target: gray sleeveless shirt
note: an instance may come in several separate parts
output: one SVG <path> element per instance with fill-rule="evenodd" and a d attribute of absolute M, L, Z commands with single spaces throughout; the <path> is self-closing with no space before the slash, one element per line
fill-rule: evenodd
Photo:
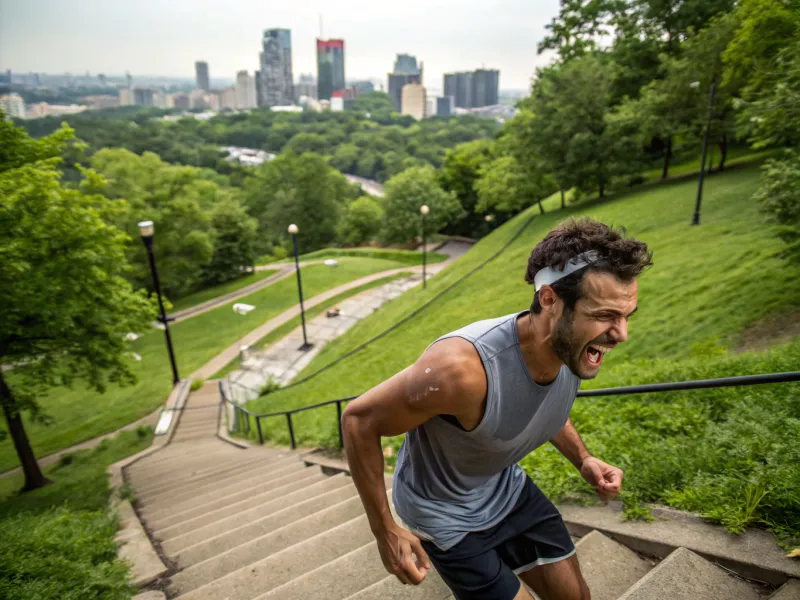
<path fill-rule="evenodd" d="M 412 532 L 446 550 L 455 545 L 470 532 L 488 529 L 502 521 L 515 505 L 525 483 L 525 474 L 516 463 L 533 450 L 553 438 L 567 421 L 580 381 L 566 366 L 562 366 L 555 380 L 544 387 L 534 382 L 524 362 L 519 345 L 517 321 L 518 314 L 477 322 L 437 339 L 460 337 L 472 343 L 481 358 L 487 379 L 487 393 L 483 418 L 473 430 L 466 431 L 451 417 L 437 416 L 407 433 L 398 455 L 393 483 L 392 496 L 397 514 Z"/>

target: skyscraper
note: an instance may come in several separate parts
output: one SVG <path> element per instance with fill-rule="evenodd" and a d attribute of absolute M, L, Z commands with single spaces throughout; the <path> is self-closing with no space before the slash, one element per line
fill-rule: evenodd
<path fill-rule="evenodd" d="M 300 74 L 298 81 L 295 85 L 295 96 L 297 100 L 304 96 L 316 100 L 317 98 L 317 83 L 313 75 L 309 74 Z"/>
<path fill-rule="evenodd" d="M 237 72 L 235 89 L 236 101 L 236 109 L 247 109 L 257 107 L 256 97 L 255 82 L 254 78 L 250 76 L 246 70 Z"/>
<path fill-rule="evenodd" d="M 444 96 L 449 96 L 453 98 L 455 107 L 470 109 L 498 104 L 499 70 L 478 69 L 474 71 L 444 74 Z"/>
<path fill-rule="evenodd" d="M 208 63 L 203 61 L 198 61 L 195 63 L 196 81 L 196 88 L 208 92 L 210 88 L 209 72 Z"/>
<path fill-rule="evenodd" d="M 265 30 L 262 39 L 262 50 L 260 57 L 259 93 L 261 105 L 268 106 L 290 105 L 294 100 L 291 38 L 291 31 L 287 29 L 274 28 Z"/>
<path fill-rule="evenodd" d="M 318 99 L 330 100 L 332 92 L 345 87 L 344 41 L 340 39 L 331 39 L 327 40 L 317 39 L 318 78 Z"/>
<path fill-rule="evenodd" d="M 421 84 L 415 83 L 409 83 L 403 86 L 401 99 L 402 111 L 402 115 L 409 115 L 418 120 L 424 119 L 426 115 L 426 106 L 427 102 L 425 89 Z"/>
<path fill-rule="evenodd" d="M 410 84 L 422 84 L 423 72 L 423 66 L 421 62 L 418 66 L 416 57 L 408 54 L 397 54 L 393 72 L 387 75 L 387 85 L 388 93 L 397 112 L 401 112 L 402 106 L 402 90 L 405 85 Z"/>

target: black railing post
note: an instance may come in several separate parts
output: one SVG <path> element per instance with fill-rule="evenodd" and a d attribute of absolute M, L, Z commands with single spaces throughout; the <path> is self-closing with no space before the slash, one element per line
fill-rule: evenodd
<path fill-rule="evenodd" d="M 337 425 L 339 444 L 340 449 L 343 449 L 343 436 L 341 420 L 342 418 L 341 401 L 336 400 L 336 404 L 337 420 Z"/>
<path fill-rule="evenodd" d="M 260 445 L 263 445 L 263 437 L 262 430 L 260 422 L 260 417 L 258 416 L 254 416 L 256 424 L 257 431 L 258 441 Z"/>
<path fill-rule="evenodd" d="M 291 417 L 291 412 L 286 413 L 287 424 L 289 432 L 291 449 L 295 449 L 296 447 L 295 439 L 293 429 Z"/>

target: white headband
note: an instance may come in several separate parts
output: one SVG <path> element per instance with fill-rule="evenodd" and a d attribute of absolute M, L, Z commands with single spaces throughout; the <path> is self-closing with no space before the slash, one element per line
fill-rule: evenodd
<path fill-rule="evenodd" d="M 561 279 L 586 266 L 591 264 L 599 259 L 599 255 L 597 251 L 592 250 L 580 254 L 574 258 L 567 262 L 563 270 L 558 270 L 550 267 L 546 267 L 538 271 L 534 278 L 534 283 L 535 291 L 539 291 L 542 285 L 551 285 Z"/>

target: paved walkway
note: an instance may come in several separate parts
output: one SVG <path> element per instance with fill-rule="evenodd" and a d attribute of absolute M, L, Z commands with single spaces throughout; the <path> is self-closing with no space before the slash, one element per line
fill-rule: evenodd
<path fill-rule="evenodd" d="M 362 292 L 337 304 L 340 311 L 337 317 L 329 317 L 324 312 L 306 323 L 307 339 L 314 346 L 308 350 L 300 350 L 303 340 L 302 327 L 298 327 L 282 339 L 260 352 L 245 352 L 246 359 L 241 363 L 241 369 L 233 372 L 228 376 L 235 401 L 244 402 L 258 396 L 262 387 L 271 380 L 285 386 L 304 368 L 310 363 L 329 342 L 342 335 L 360 320 L 371 314 L 386 302 L 399 296 L 422 283 L 421 272 L 417 273 Z"/>

